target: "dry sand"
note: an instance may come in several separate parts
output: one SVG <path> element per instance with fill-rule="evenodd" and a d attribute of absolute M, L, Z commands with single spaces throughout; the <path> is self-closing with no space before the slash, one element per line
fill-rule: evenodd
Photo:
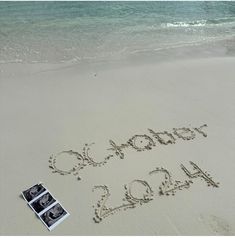
<path fill-rule="evenodd" d="M 230 235 L 235 234 L 235 204 L 234 200 L 235 142 L 235 80 L 235 58 L 219 58 L 215 59 L 191 60 L 180 62 L 142 65 L 105 69 L 90 66 L 85 71 L 77 67 L 65 67 L 46 65 L 29 65 L 13 64 L 0 66 L 0 135 L 0 156 L 1 160 L 0 173 L 1 212 L 0 235 Z M 51 232 L 47 230 L 20 196 L 21 191 L 40 181 L 44 182 L 52 193 L 71 214 L 68 218 Z M 145 135 L 149 137 L 135 137 L 130 146 L 123 149 L 124 159 L 115 156 L 109 159 L 106 164 L 100 167 L 86 166 L 79 173 L 80 181 L 72 174 L 62 176 L 49 168 L 49 157 L 63 151 L 72 150 L 82 154 L 85 143 L 95 143 L 90 149 L 89 153 L 97 161 L 103 161 L 106 156 L 111 154 L 109 140 L 113 140 L 118 145 L 124 144 L 135 135 Z M 207 186 L 205 179 L 193 178 L 189 188 L 176 191 L 175 195 L 159 195 L 159 187 L 164 179 L 164 174 L 148 173 L 161 166 L 171 173 L 173 180 L 185 181 L 189 179 L 179 165 L 183 164 L 188 170 L 193 171 L 189 161 L 193 161 L 204 171 L 209 171 L 214 182 L 220 182 L 219 187 Z M 137 200 L 134 204 L 135 208 L 118 211 L 106 217 L 99 224 L 93 221 L 95 207 L 103 192 L 102 189 L 91 191 L 95 185 L 107 185 L 110 195 L 105 206 L 115 208 L 126 202 L 121 200 L 125 197 L 124 184 L 131 185 L 132 180 L 141 180 L 132 182 L 132 202 L 135 197 L 141 198 L 146 187 L 149 193 L 144 199 Z M 186 141 L 174 135 L 175 143 L 166 145 L 159 143 L 148 130 L 149 128 L 155 131 L 173 133 L 173 128 L 191 128 L 195 138 Z M 143 144 L 150 137 L 156 143 L 151 150 L 136 151 L 132 143 L 142 143 L 134 139 L 143 139 Z M 68 156 L 58 161 L 57 166 L 65 171 L 74 161 Z M 192 129 L 204 125 L 207 137 Z"/>

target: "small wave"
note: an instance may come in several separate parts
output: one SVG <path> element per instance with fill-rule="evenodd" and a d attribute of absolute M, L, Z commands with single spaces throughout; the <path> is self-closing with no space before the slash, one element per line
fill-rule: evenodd
<path fill-rule="evenodd" d="M 222 24 L 231 23 L 235 22 L 235 17 L 230 17 L 226 18 L 222 18 L 214 19 L 209 19 L 207 20 L 207 24 L 216 24 L 214 25 Z"/>
<path fill-rule="evenodd" d="M 146 49 L 134 50 L 130 52 L 128 52 L 132 55 L 138 54 L 145 53 L 169 50 L 174 49 L 185 47 L 190 47 L 203 45 L 204 44 L 217 43 L 225 41 L 230 41 L 234 42 L 235 33 L 234 35 L 227 37 L 210 37 L 209 39 L 197 40 L 189 42 L 183 42 L 183 41 L 176 43 L 169 44 L 163 45 L 161 47 L 149 49 L 150 48 Z"/>
<path fill-rule="evenodd" d="M 0 60 L 0 64 L 4 64 L 15 63 L 21 63 L 24 61 L 21 59 L 14 59 L 10 60 Z"/>
<path fill-rule="evenodd" d="M 197 26 L 205 26 L 207 22 L 206 20 L 196 20 L 198 21 L 183 22 L 179 22 L 167 23 L 163 23 L 161 26 L 165 28 L 178 27 L 182 27 Z"/>
<path fill-rule="evenodd" d="M 169 23 L 163 23 L 160 25 L 164 28 L 182 27 L 199 27 L 209 25 L 217 25 L 229 23 L 233 23 L 235 22 L 235 18 L 234 17 L 231 17 L 227 18 L 222 18 L 214 19 L 202 20 L 190 21 L 186 22 L 182 21 Z"/>

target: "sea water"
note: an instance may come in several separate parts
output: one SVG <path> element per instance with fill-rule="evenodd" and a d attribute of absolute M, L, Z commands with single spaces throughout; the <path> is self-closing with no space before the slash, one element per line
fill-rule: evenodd
<path fill-rule="evenodd" d="M 0 63 L 19 62 L 33 63 L 38 62 L 60 63 L 65 62 L 79 63 L 86 62 L 99 62 L 131 60 L 142 58 L 154 60 L 177 59 L 186 57 L 203 56 L 235 55 L 235 2 L 202 2 L 197 2 L 0 2 Z"/>

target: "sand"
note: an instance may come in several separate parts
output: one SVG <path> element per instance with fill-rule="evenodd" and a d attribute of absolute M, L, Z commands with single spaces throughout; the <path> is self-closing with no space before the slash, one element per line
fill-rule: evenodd
<path fill-rule="evenodd" d="M 0 152 L 1 163 L 0 170 L 1 216 L 0 235 L 235 235 L 234 175 L 235 167 L 235 154 L 234 150 L 235 138 L 235 111 L 234 107 L 235 95 L 235 58 L 211 58 L 153 64 L 144 64 L 115 67 L 106 67 L 90 66 L 82 69 L 78 66 L 10 64 L 0 65 Z M 20 196 L 20 192 L 41 180 L 51 192 L 71 214 L 68 218 L 52 231 L 48 231 Z M 75 171 L 67 172 L 76 165 Z"/>

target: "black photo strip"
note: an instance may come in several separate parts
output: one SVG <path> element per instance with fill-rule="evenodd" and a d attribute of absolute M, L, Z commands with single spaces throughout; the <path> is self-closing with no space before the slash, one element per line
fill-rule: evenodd
<path fill-rule="evenodd" d="M 25 190 L 21 193 L 23 197 L 27 202 L 31 209 L 32 209 L 42 222 L 47 228 L 47 229 L 51 231 L 66 218 L 70 215 L 54 197 L 42 183 L 38 183 L 29 188 Z"/>

